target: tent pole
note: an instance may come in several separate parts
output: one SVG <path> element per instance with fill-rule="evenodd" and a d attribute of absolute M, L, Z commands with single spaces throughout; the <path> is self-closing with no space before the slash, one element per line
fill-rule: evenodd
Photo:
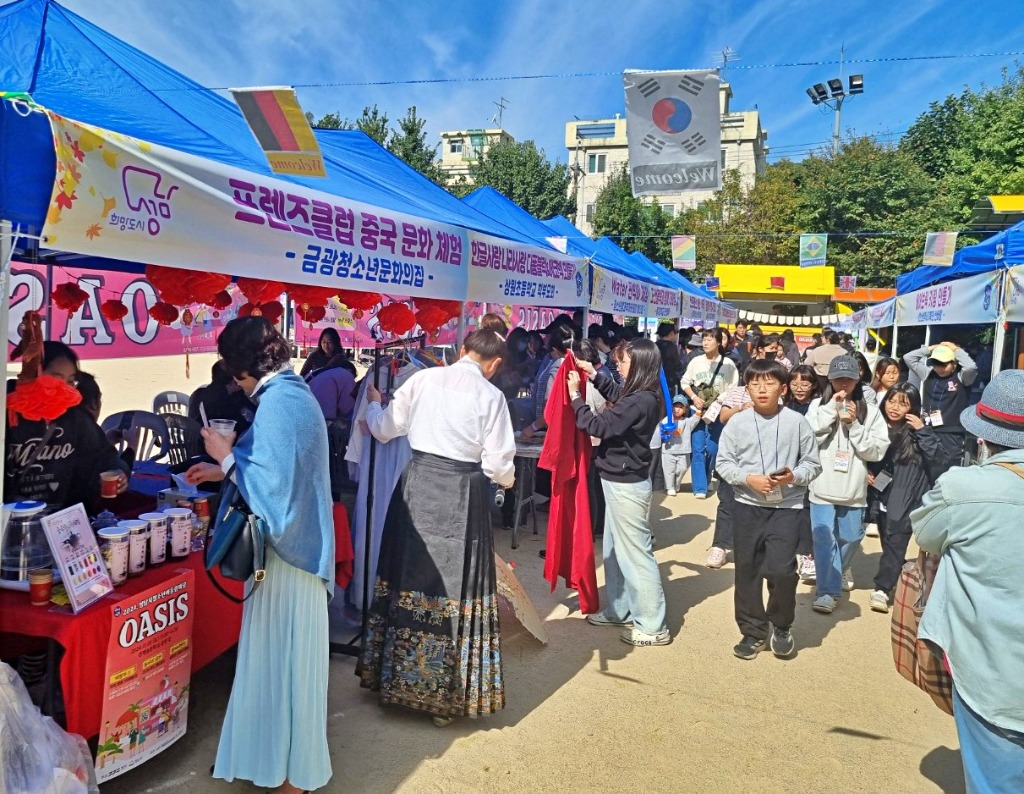
<path fill-rule="evenodd" d="M 997 292 L 999 296 L 998 311 L 995 327 L 993 342 L 992 365 L 990 373 L 979 373 L 978 377 L 986 383 L 990 382 L 996 373 L 1001 372 L 1006 336 L 1005 307 L 1009 297 L 1008 293 L 1011 286 L 1009 272 L 1005 270 L 1000 274 L 1001 282 L 1000 287 Z"/>
<path fill-rule="evenodd" d="M 931 325 L 925 325 L 925 332 L 924 347 L 930 347 L 931 343 L 931 329 L 932 329 Z"/>
<path fill-rule="evenodd" d="M 466 335 L 467 317 L 467 303 L 463 301 L 464 302 L 460 302 L 460 313 L 457 328 L 456 355 L 458 355 L 458 351 L 462 346 L 465 340 Z"/>
<path fill-rule="evenodd" d="M 9 221 L 0 219 L 0 326 L 3 330 L 5 340 L 3 362 L 3 383 L 6 384 L 8 371 L 8 356 L 7 347 L 10 330 L 10 288 L 11 260 L 13 256 L 14 241 L 12 235 L 12 227 Z M 7 411 L 7 395 L 6 388 L 0 388 L 0 450 L 6 450 L 6 423 L 5 419 Z M 0 456 L 0 482 L 4 482 L 5 472 L 6 453 Z"/>
<path fill-rule="evenodd" d="M 899 362 L 898 350 L 897 346 L 898 342 L 898 331 L 899 309 L 898 301 L 894 309 L 894 319 L 892 331 L 891 357 Z"/>

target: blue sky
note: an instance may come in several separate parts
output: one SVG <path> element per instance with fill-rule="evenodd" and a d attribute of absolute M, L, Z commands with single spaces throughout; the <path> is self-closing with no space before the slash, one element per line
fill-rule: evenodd
<path fill-rule="evenodd" d="M 208 87 L 300 84 L 300 102 L 317 116 L 333 111 L 352 118 L 374 102 L 394 120 L 415 103 L 435 142 L 440 130 L 490 126 L 498 98 L 507 100 L 503 126 L 518 139 L 534 138 L 552 159 L 567 160 L 563 127 L 568 120 L 609 117 L 623 110 L 622 69 L 703 68 L 716 65 L 717 53 L 727 45 L 739 56 L 725 76 L 734 88 L 733 109 L 759 108 L 774 161 L 785 154 L 798 157 L 829 140 L 833 119 L 810 104 L 804 89 L 838 74 L 838 65 L 753 68 L 773 64 L 837 61 L 842 43 L 850 60 L 1024 50 L 1018 2 L 863 1 L 759 0 L 712 2 L 638 0 L 594 3 L 523 0 L 516 2 L 353 2 L 337 0 L 180 0 L 119 0 L 116 6 L 91 0 L 63 0 L 68 8 Z M 850 64 L 845 71 L 864 73 L 865 94 L 847 103 L 843 115 L 844 133 L 889 135 L 904 131 L 932 102 L 970 86 L 999 83 L 1001 68 L 1013 66 L 1014 56 L 962 59 Z M 544 74 L 570 74 L 604 72 L 601 76 L 479 82 L 480 77 Z M 459 77 L 460 82 L 437 85 L 401 85 L 401 81 Z M 390 86 L 331 86 L 324 84 L 394 81 Z"/>

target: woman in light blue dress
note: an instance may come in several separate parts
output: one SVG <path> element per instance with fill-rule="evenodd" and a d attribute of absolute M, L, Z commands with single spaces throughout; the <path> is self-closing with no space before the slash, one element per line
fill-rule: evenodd
<path fill-rule="evenodd" d="M 291 371 L 289 346 L 272 325 L 261 317 L 246 317 L 227 323 L 217 345 L 225 368 L 258 407 L 253 424 L 239 439 L 203 429 L 207 453 L 220 464 L 197 464 L 186 473 L 191 483 L 233 480 L 253 513 L 266 525 L 266 578 L 244 604 L 235 678 L 222 730 L 213 775 L 231 782 L 238 778 L 283 792 L 311 791 L 326 786 L 332 776 L 326 733 L 329 638 L 327 604 L 333 593 L 335 553 L 326 428 L 317 404 L 303 380 Z"/>

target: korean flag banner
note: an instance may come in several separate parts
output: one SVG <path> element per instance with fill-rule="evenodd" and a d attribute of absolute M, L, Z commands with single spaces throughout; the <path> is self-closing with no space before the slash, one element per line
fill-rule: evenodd
<path fill-rule="evenodd" d="M 650 72 L 628 71 L 623 74 L 627 120 L 627 134 L 632 192 L 635 197 L 696 191 L 712 191 L 720 188 L 721 127 L 719 103 L 719 76 L 717 70 L 704 71 Z"/>

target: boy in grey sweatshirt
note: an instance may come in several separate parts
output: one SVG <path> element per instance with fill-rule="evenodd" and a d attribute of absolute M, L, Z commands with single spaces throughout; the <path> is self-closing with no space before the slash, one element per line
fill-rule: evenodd
<path fill-rule="evenodd" d="M 735 617 L 743 636 L 733 653 L 741 659 L 753 659 L 770 644 L 773 653 L 782 658 L 792 655 L 796 647 L 790 629 L 794 619 L 797 582 L 796 555 L 802 527 L 806 522 L 804 499 L 809 483 L 821 472 L 815 435 L 803 416 L 780 405 L 780 399 L 786 394 L 789 377 L 783 365 L 771 360 L 752 361 L 743 375 L 753 403 L 752 409 L 739 412 L 727 423 L 720 439 L 717 467 L 720 476 L 735 488 Z M 762 594 L 765 580 L 770 594 L 766 608 Z M 774 628 L 769 640 L 769 622 Z"/>

